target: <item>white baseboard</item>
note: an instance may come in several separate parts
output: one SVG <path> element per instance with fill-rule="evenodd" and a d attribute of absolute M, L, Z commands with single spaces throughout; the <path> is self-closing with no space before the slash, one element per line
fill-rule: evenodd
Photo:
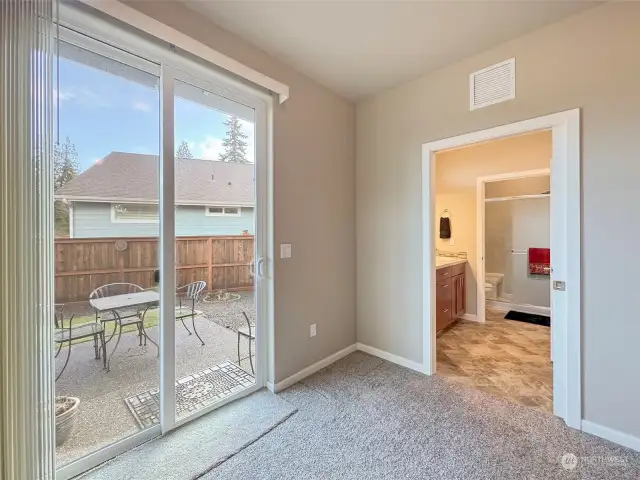
<path fill-rule="evenodd" d="M 581 425 L 583 431 L 594 435 L 618 444 L 634 450 L 640 452 L 640 438 L 594 423 L 586 420 L 582 420 Z"/>
<path fill-rule="evenodd" d="M 424 366 L 420 363 L 390 353 L 361 343 L 357 343 L 357 350 L 359 350 L 369 354 L 383 359 L 410 369 L 423 373 L 425 372 Z"/>
<path fill-rule="evenodd" d="M 471 321 L 481 323 L 485 323 L 481 321 L 477 315 L 469 314 L 470 313 L 465 313 L 464 315 L 460 317 L 461 319 Z"/>
<path fill-rule="evenodd" d="M 351 353 L 355 352 L 357 349 L 356 343 L 349 346 L 317 362 L 290 376 L 275 384 L 268 382 L 267 387 L 272 393 L 278 393 L 298 382 L 342 358 Z"/>
<path fill-rule="evenodd" d="M 502 311 L 507 311 L 512 310 L 525 313 L 549 316 L 551 315 L 551 311 L 549 307 L 544 307 L 532 305 L 524 304 L 520 304 L 510 303 L 493 300 L 486 300 L 487 307 L 493 308 Z"/>

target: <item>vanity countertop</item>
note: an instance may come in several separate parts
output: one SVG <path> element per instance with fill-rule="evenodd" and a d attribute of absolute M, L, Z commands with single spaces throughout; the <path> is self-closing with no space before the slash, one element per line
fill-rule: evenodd
<path fill-rule="evenodd" d="M 450 257 L 436 256 L 436 270 L 442 268 L 462 264 L 467 262 L 467 259 L 462 258 Z"/>

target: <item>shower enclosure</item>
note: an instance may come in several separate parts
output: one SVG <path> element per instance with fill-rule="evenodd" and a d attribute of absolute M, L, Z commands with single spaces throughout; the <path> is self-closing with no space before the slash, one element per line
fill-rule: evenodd
<path fill-rule="evenodd" d="M 550 209 L 549 176 L 517 179 L 487 183 L 485 193 L 485 290 L 487 299 L 512 304 L 512 309 L 517 310 L 517 305 L 523 305 L 550 308 L 550 275 L 534 274 L 529 273 L 529 248 L 550 249 Z"/>

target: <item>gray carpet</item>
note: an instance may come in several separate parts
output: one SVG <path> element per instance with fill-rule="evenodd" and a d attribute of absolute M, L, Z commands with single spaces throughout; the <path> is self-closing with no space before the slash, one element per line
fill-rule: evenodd
<path fill-rule="evenodd" d="M 281 393 L 279 397 L 296 406 L 298 413 L 201 478 L 209 480 L 282 479 L 474 479 L 640 479 L 640 454 L 587 434 L 570 429 L 561 421 L 539 410 L 510 403 L 478 391 L 458 386 L 439 376 L 427 377 L 362 353 L 356 352 Z M 576 455 L 579 464 L 572 470 L 564 469 L 559 460 L 566 452 Z"/>
<path fill-rule="evenodd" d="M 149 442 L 127 453 L 80 477 L 87 480 L 182 480 L 198 478 L 241 450 L 294 414 L 297 410 L 290 404 L 267 391 L 262 390 L 190 423 L 168 435 Z"/>
<path fill-rule="evenodd" d="M 228 455 L 220 454 L 218 442 L 233 443 L 234 438 L 259 437 L 259 428 L 247 436 L 249 411 L 261 418 L 266 405 L 249 400 L 251 408 L 233 414 L 236 420 L 220 427 L 212 415 L 210 426 L 194 432 L 179 432 L 159 442 L 159 452 L 153 448 L 134 456 L 135 462 L 118 459 L 100 476 L 86 477 L 93 479 L 192 479 L 194 460 L 216 466 L 198 477 L 206 480 L 287 479 L 444 479 L 448 480 L 515 479 L 625 479 L 640 479 L 640 454 L 587 434 L 570 429 L 561 421 L 539 410 L 510 403 L 481 392 L 456 385 L 441 377 L 427 377 L 362 353 L 356 352 L 281 393 L 278 397 L 299 410 L 254 442 L 239 451 L 240 440 L 225 451 L 238 451 L 221 463 Z M 578 465 L 572 470 L 564 469 L 559 460 L 569 452 L 578 458 Z M 140 476 L 129 473 L 140 470 L 140 465 L 151 465 L 153 475 Z M 267 394 L 262 394 L 267 406 L 271 401 Z M 279 414 L 271 418 L 282 418 L 287 415 Z"/>

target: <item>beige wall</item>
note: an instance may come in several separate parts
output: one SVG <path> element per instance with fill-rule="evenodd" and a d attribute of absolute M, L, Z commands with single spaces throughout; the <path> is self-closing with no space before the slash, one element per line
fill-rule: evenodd
<path fill-rule="evenodd" d="M 144 13 L 277 80 L 290 86 L 291 96 L 287 102 L 275 107 L 274 124 L 275 244 L 292 243 L 293 258 L 285 260 L 275 258 L 275 382 L 280 381 L 356 341 L 355 279 L 355 107 L 308 78 L 270 57 L 260 50 L 175 2 L 143 2 L 128 3 Z M 309 339 L 309 325 L 317 323 L 317 336 Z"/>
<path fill-rule="evenodd" d="M 640 96 L 637 84 L 640 77 L 640 4 L 632 2 L 608 3 L 472 57 L 427 76 L 357 104 L 357 176 L 358 338 L 361 342 L 415 361 L 422 361 L 421 144 L 435 140 L 578 107 L 582 109 L 582 293 L 583 417 L 593 422 L 640 438 L 640 417 L 636 409 L 640 401 L 640 377 L 636 369 L 640 362 L 640 324 L 634 316 L 640 266 L 640 255 L 634 255 L 640 243 L 640 223 L 638 219 L 640 164 Z M 517 99 L 475 111 L 469 111 L 468 77 L 471 72 L 514 56 L 517 60 Z M 618 261 L 624 251 L 624 266 Z"/>
<path fill-rule="evenodd" d="M 478 177 L 529 170 L 534 170 L 549 167 L 552 154 L 552 135 L 550 129 L 530 134 L 517 136 L 438 153 L 436 157 L 436 190 L 441 193 L 455 191 L 468 188 L 476 190 Z"/>
<path fill-rule="evenodd" d="M 533 195 L 546 193 L 550 192 L 550 175 L 543 176 L 533 176 L 510 180 L 489 182 L 485 183 L 485 198 L 489 199 L 522 195 Z M 551 145 L 551 139 L 549 139 L 549 145 Z"/>
<path fill-rule="evenodd" d="M 477 246 L 477 181 L 478 177 L 545 168 L 549 168 L 552 148 L 552 140 L 551 131 L 542 131 L 537 133 L 513 137 L 440 153 L 436 154 L 436 196 L 435 207 L 436 217 L 435 244 L 437 249 L 446 252 L 466 252 L 468 257 L 466 299 L 467 313 L 477 315 L 477 273 L 478 269 Z M 452 214 L 452 238 L 455 244 L 451 245 L 450 239 L 439 239 L 439 223 L 440 213 L 447 208 Z"/>

